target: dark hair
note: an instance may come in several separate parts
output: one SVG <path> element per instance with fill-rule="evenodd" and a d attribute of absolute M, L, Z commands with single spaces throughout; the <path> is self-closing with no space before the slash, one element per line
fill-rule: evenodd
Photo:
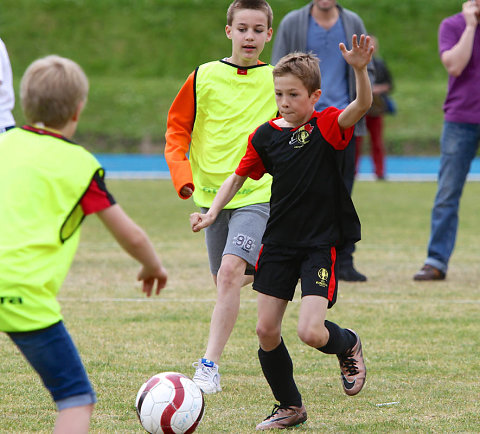
<path fill-rule="evenodd" d="M 276 77 L 283 76 L 290 73 L 300 79 L 308 91 L 310 96 L 315 90 L 320 89 L 321 83 L 321 76 L 318 57 L 312 53 L 294 52 L 281 58 L 277 63 L 273 70 L 273 76 Z"/>
<path fill-rule="evenodd" d="M 233 22 L 235 11 L 242 9 L 246 9 L 259 10 L 264 11 L 267 17 L 268 28 L 272 28 L 273 17 L 273 13 L 272 9 L 267 1 L 263 0 L 234 0 L 230 5 L 227 11 L 227 25 L 231 26 Z"/>

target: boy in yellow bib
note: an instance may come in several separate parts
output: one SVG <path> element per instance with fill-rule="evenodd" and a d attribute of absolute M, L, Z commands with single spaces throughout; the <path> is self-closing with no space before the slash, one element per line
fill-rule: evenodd
<path fill-rule="evenodd" d="M 194 203 L 205 212 L 210 206 L 219 187 L 237 166 L 246 149 L 249 133 L 257 126 L 275 116 L 277 112 L 272 79 L 272 67 L 258 60 L 266 42 L 271 40 L 273 13 L 266 0 L 234 0 L 228 8 L 226 34 L 232 41 L 232 53 L 230 57 L 201 65 L 189 76 L 172 104 L 168 115 L 165 154 L 174 186 L 180 198 L 187 199 L 193 195 Z M 259 181 L 249 180 L 221 213 L 215 224 L 208 228 L 205 235 L 210 265 L 210 270 L 217 288 L 217 300 L 211 319 L 209 339 L 204 356 L 193 364 L 197 367 L 193 380 L 206 393 L 215 393 L 221 391 L 218 363 L 238 316 L 241 287 L 253 281 L 252 276 L 269 212 L 271 178 L 268 176 Z"/>
<path fill-rule="evenodd" d="M 55 402 L 59 411 L 54 433 L 87 433 L 96 397 L 74 344 L 64 325 L 56 295 L 69 269 L 79 242 L 80 226 L 86 215 L 96 213 L 125 251 L 142 264 L 137 280 L 143 280 L 143 290 L 149 297 L 155 288 L 156 295 L 166 285 L 167 274 L 145 232 L 129 218 L 107 190 L 104 180 L 104 171 L 92 154 L 70 140 L 74 134 L 87 97 L 88 81 L 82 69 L 73 61 L 57 56 L 47 56 L 32 63 L 25 72 L 21 84 L 21 103 L 28 125 L 10 130 L 0 136 L 0 249 L 0 331 L 6 332 L 40 376 Z"/>

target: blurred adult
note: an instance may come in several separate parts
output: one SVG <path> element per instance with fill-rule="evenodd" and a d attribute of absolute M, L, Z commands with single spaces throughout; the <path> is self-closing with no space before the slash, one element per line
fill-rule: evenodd
<path fill-rule="evenodd" d="M 375 80 L 372 87 L 373 99 L 372 106 L 365 117 L 367 129 L 370 137 L 371 153 L 376 177 L 380 180 L 385 179 L 385 149 L 383 135 L 384 115 L 393 112 L 392 100 L 390 100 L 388 95 L 391 91 L 393 87 L 393 82 L 391 74 L 386 63 L 378 54 L 378 39 L 370 34 L 374 47 L 374 52 L 372 60 L 375 68 Z M 364 136 L 356 136 L 356 146 L 355 163 L 356 173 L 358 173 L 359 158 L 361 153 Z"/>
<path fill-rule="evenodd" d="M 315 106 L 316 111 L 321 111 L 330 106 L 343 109 L 356 97 L 356 87 L 354 69 L 346 63 L 338 49 L 339 43 L 344 43 L 348 50 L 352 49 L 352 35 L 367 34 L 363 21 L 356 13 L 342 7 L 334 0 L 314 0 L 301 8 L 290 12 L 282 19 L 277 30 L 273 46 L 272 63 L 274 64 L 282 57 L 288 53 L 298 51 L 315 53 L 320 60 L 322 75 L 322 97 Z M 347 281 L 366 281 L 367 277 L 354 268 L 353 260 L 354 244 L 348 243 L 338 251 L 339 279 Z M 353 137 L 348 146 L 340 155 L 339 162 L 345 184 L 350 196 L 352 192 L 355 173 L 355 137 Z M 355 126 L 355 135 L 366 135 L 365 121 L 363 117 Z M 373 64 L 369 63 L 368 70 L 371 82 L 373 82 L 374 70 Z"/>
<path fill-rule="evenodd" d="M 7 50 L 4 42 L 0 38 L 0 133 L 7 131 L 15 126 L 15 122 L 12 113 L 15 99 L 12 81 L 12 70 Z"/>
<path fill-rule="evenodd" d="M 458 211 L 460 199 L 471 163 L 477 152 L 480 139 L 480 0 L 463 2 L 462 12 L 446 18 L 441 22 L 438 35 L 440 58 L 448 73 L 448 87 L 446 99 L 443 106 L 444 112 L 444 124 L 441 139 L 441 158 L 437 191 L 431 216 L 431 230 L 427 258 L 422 269 L 412 277 L 418 281 L 444 280 L 446 276 L 449 260 L 454 248 L 458 226 Z"/>

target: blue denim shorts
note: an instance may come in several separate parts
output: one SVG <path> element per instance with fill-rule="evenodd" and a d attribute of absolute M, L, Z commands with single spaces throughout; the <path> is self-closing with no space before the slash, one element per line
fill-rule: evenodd
<path fill-rule="evenodd" d="M 92 404 L 96 402 L 96 395 L 89 380 L 77 350 L 71 338 L 62 321 L 47 328 L 30 332 L 9 332 L 8 335 L 17 346 L 27 360 L 40 376 L 45 386 L 49 391 L 59 410 Z"/>

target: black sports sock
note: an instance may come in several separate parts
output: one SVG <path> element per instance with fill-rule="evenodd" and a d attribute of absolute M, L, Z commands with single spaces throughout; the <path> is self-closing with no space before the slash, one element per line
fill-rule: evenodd
<path fill-rule="evenodd" d="M 329 339 L 326 345 L 317 349 L 320 351 L 327 354 L 341 354 L 353 347 L 356 343 L 357 338 L 353 333 L 346 329 L 341 328 L 336 324 L 332 322 L 325 320 L 325 326 L 329 332 Z"/>
<path fill-rule="evenodd" d="M 265 377 L 272 390 L 274 396 L 281 406 L 291 406 L 302 407 L 301 395 L 298 390 L 293 377 L 293 364 L 287 349 L 282 339 L 280 345 L 272 351 L 265 351 L 259 347 L 258 354 L 259 360 Z"/>

